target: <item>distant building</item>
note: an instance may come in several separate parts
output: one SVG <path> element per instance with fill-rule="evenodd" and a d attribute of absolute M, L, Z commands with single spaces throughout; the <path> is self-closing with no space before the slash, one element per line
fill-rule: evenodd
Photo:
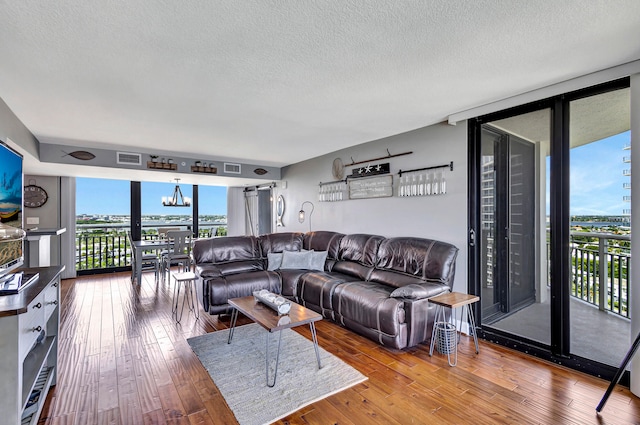
<path fill-rule="evenodd" d="M 631 208 L 625 208 L 622 212 L 625 217 L 627 222 L 630 222 L 631 212 Z M 629 178 L 630 181 L 631 175 L 631 168 L 623 169 L 623 175 Z M 624 155 L 623 158 L 623 163 L 627 164 L 631 164 L 631 159 L 630 155 Z M 623 182 L 623 188 L 631 191 L 631 182 Z M 626 195 L 622 197 L 624 202 L 631 203 L 631 195 Z M 627 151 L 631 151 L 631 144 L 626 144 L 623 149 L 623 150 Z M 628 166 L 631 167 L 631 165 Z"/>

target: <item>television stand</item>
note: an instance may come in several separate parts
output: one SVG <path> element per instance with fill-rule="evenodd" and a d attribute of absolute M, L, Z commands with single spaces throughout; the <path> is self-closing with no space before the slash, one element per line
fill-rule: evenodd
<path fill-rule="evenodd" d="M 0 362 L 0 400 L 1 424 L 25 424 L 33 425 L 37 423 L 51 389 L 56 383 L 58 360 L 58 337 L 60 310 L 60 278 L 64 265 L 34 269 L 22 269 L 25 275 L 38 272 L 40 277 L 29 284 L 18 294 L 0 296 L 0 358 L 4 361 Z"/>

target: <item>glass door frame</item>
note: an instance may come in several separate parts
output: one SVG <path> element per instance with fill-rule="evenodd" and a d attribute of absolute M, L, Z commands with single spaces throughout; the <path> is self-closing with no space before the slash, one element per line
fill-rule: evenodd
<path fill-rule="evenodd" d="M 571 101 L 629 87 L 631 80 L 627 77 L 617 80 L 489 114 L 468 120 L 468 192 L 469 205 L 468 228 L 468 293 L 477 295 L 481 293 L 481 270 L 480 245 L 478 239 L 481 220 L 481 138 L 482 124 L 543 109 L 550 109 L 551 120 L 550 149 L 550 278 L 550 290 L 551 322 L 550 337 L 551 344 L 547 345 L 508 333 L 483 326 L 480 302 L 473 305 L 478 335 L 483 338 L 587 373 L 609 379 L 613 377 L 617 368 L 570 354 L 570 321 L 569 309 L 570 293 L 568 283 L 571 275 L 570 240 L 570 186 L 569 105 Z M 628 372 L 622 382 L 628 379 Z"/>

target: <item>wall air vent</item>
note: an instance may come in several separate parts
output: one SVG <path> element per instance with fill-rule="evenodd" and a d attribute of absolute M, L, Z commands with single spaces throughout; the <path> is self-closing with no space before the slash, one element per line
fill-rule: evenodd
<path fill-rule="evenodd" d="M 140 166 L 142 163 L 141 154 L 135 153 L 117 152 L 117 164 L 132 165 L 136 165 Z"/>
<path fill-rule="evenodd" d="M 228 163 L 224 163 L 224 173 L 233 174 L 241 174 L 241 164 Z"/>

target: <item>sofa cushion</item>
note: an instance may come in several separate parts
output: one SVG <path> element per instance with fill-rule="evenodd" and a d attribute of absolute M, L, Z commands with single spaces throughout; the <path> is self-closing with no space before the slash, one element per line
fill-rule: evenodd
<path fill-rule="evenodd" d="M 280 233 L 274 233 L 262 235 L 259 237 L 259 241 L 263 256 L 266 257 L 268 253 L 278 253 L 286 251 L 301 251 L 303 246 L 303 233 L 295 232 L 284 232 Z"/>
<path fill-rule="evenodd" d="M 303 251 L 299 252 L 289 251 L 284 251 L 283 254 L 282 262 L 280 266 L 281 269 L 303 269 L 301 270 L 309 269 L 312 257 L 313 251 Z"/>
<path fill-rule="evenodd" d="M 279 275 L 275 272 L 267 271 L 256 271 L 237 274 L 231 274 L 219 279 L 213 279 L 208 282 L 208 290 L 209 304 L 213 306 L 227 304 L 228 299 L 246 296 L 251 294 L 255 291 L 262 289 L 266 289 L 275 293 L 280 293 L 281 288 Z"/>
<path fill-rule="evenodd" d="M 300 277 L 308 273 L 308 270 L 292 270 L 280 269 L 276 272 L 278 272 L 281 282 L 281 295 L 285 297 L 294 301 L 298 302 L 297 294 L 299 285 Z"/>
<path fill-rule="evenodd" d="M 355 262 L 349 261 L 336 261 L 331 269 L 332 272 L 334 272 L 350 276 L 350 280 L 368 280 L 373 268 L 368 266 L 363 265 Z"/>
<path fill-rule="evenodd" d="M 328 254 L 328 251 L 310 251 L 311 255 L 310 262 L 308 268 L 309 270 L 320 271 L 325 271 L 325 265 Z"/>
<path fill-rule="evenodd" d="M 199 239 L 195 241 L 192 253 L 194 260 L 196 264 L 209 263 L 222 263 L 258 259 L 262 258 L 259 244 L 257 238 L 250 236 L 235 236 L 229 237 Z"/>
<path fill-rule="evenodd" d="M 349 276 L 343 275 L 337 273 L 317 272 L 316 271 L 306 273 L 300 276 L 297 288 L 297 296 L 301 304 L 321 314 L 327 318 L 333 318 L 332 311 L 333 311 L 332 298 L 333 293 L 336 287 L 350 279 Z"/>
<path fill-rule="evenodd" d="M 345 235 L 341 240 L 338 258 L 330 270 L 351 276 L 356 280 L 368 280 L 375 264 L 379 245 L 384 238 L 382 236 L 363 234 L 354 234 L 352 235 Z"/>
<path fill-rule="evenodd" d="M 400 288 L 407 285 L 425 283 L 426 281 L 418 277 L 398 272 L 386 270 L 374 269 L 371 273 L 369 277 L 370 281 L 384 284 L 390 286 L 394 288 Z"/>
<path fill-rule="evenodd" d="M 259 271 L 264 269 L 263 261 L 260 259 L 254 259 L 250 260 L 240 261 L 235 261 L 224 263 L 220 263 L 216 264 L 216 265 L 220 271 L 221 275 L 225 276 L 229 275 L 242 273 Z"/>
<path fill-rule="evenodd" d="M 400 325 L 405 322 L 404 302 L 400 299 L 390 297 L 393 288 L 379 283 L 357 281 L 359 282 L 348 282 L 337 286 L 332 297 L 332 303 L 336 321 L 343 323 L 342 318 L 346 318 L 358 323 L 365 327 L 387 335 L 394 336 L 400 332 Z"/>
<path fill-rule="evenodd" d="M 459 250 L 454 246 L 444 242 L 427 239 L 410 237 L 399 237 L 384 240 L 380 245 L 376 263 L 376 269 L 389 271 L 409 276 L 425 281 L 430 281 L 442 283 L 452 286 L 455 269 L 455 261 Z M 403 282 L 395 283 L 387 279 L 393 275 L 387 274 L 373 275 L 371 279 L 396 286 L 404 286 Z"/>
<path fill-rule="evenodd" d="M 303 248 L 307 250 L 322 251 L 327 251 L 327 260 L 335 260 L 338 256 L 340 246 L 340 242 L 345 235 L 344 234 L 330 231 L 317 231 L 304 234 L 303 244 Z"/>
<path fill-rule="evenodd" d="M 281 253 L 267 253 L 267 261 L 268 259 L 267 270 L 268 270 L 272 271 L 280 269 L 280 267 L 282 262 L 283 254 Z"/>
<path fill-rule="evenodd" d="M 351 235 L 346 235 L 341 239 L 338 257 L 338 261 L 348 261 L 355 262 L 368 267 L 372 267 L 376 264 L 377 254 L 380 244 L 385 239 L 381 236 L 364 234 L 353 234 Z"/>

